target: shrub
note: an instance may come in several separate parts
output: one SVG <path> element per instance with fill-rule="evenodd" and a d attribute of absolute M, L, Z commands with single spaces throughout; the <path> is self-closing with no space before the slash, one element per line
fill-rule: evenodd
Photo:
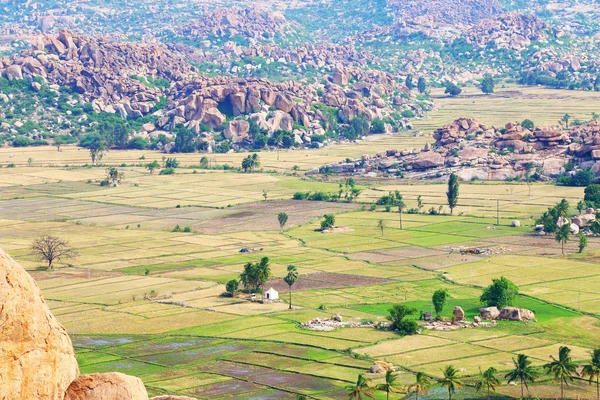
<path fill-rule="evenodd" d="M 519 291 L 518 287 L 511 281 L 504 277 L 499 278 L 501 279 L 493 279 L 493 283 L 485 289 L 480 298 L 480 301 L 490 307 L 495 306 L 501 309 L 507 306 L 513 306 L 514 304 L 515 298 Z"/>
<path fill-rule="evenodd" d="M 173 168 L 166 168 L 162 170 L 161 170 L 159 174 L 160 175 L 171 175 L 175 173 L 175 169 Z"/>
<path fill-rule="evenodd" d="M 17 136 L 13 139 L 12 144 L 15 147 L 26 147 L 30 145 L 31 144 L 31 140 L 29 137 L 23 136 Z"/>

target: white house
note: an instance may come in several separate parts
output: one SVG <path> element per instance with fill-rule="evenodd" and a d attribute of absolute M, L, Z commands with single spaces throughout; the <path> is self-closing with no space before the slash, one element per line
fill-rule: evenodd
<path fill-rule="evenodd" d="M 275 300 L 279 299 L 278 293 L 275 289 L 271 287 L 268 291 L 265 292 L 265 299 L 268 300 Z"/>

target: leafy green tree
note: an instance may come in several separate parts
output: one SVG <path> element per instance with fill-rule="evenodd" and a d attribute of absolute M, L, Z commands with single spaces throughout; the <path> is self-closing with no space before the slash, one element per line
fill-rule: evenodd
<path fill-rule="evenodd" d="M 239 287 L 239 283 L 237 280 L 233 279 L 234 280 L 230 280 L 226 285 L 226 291 L 233 297 L 237 291 Z"/>
<path fill-rule="evenodd" d="M 486 74 L 481 83 L 481 89 L 483 93 L 488 94 L 494 93 L 495 87 L 495 82 L 492 76 L 488 74 Z"/>
<path fill-rule="evenodd" d="M 242 161 L 242 169 L 246 172 L 251 172 L 257 168 L 261 166 L 259 156 L 257 153 L 253 153 L 255 154 L 249 155 Z"/>
<path fill-rule="evenodd" d="M 208 168 L 209 164 L 209 160 L 208 157 L 204 156 L 200 158 L 200 167 L 206 169 L 204 168 Z"/>
<path fill-rule="evenodd" d="M 289 288 L 289 308 L 291 311 L 292 307 L 292 287 L 296 282 L 298 278 L 298 274 L 297 267 L 292 265 L 289 265 L 287 269 L 287 274 L 284 278 L 285 283 L 288 284 Z"/>
<path fill-rule="evenodd" d="M 410 73 L 406 78 L 405 82 L 406 86 L 408 89 L 412 90 L 415 88 L 414 79 L 412 75 Z"/>
<path fill-rule="evenodd" d="M 418 329 L 418 324 L 413 320 L 405 319 L 409 316 L 415 314 L 417 310 L 406 306 L 401 304 L 398 305 L 394 305 L 389 311 L 389 315 L 386 317 L 391 323 L 391 328 L 397 330 L 402 336 L 411 335 L 416 333 Z"/>
<path fill-rule="evenodd" d="M 562 199 L 556 206 L 558 213 L 560 217 L 567 218 L 569 213 L 570 204 L 569 203 L 566 199 Z"/>
<path fill-rule="evenodd" d="M 403 211 L 406 207 L 406 205 L 404 201 L 403 202 L 403 197 L 400 193 L 400 192 L 396 190 L 393 194 L 393 196 L 392 205 L 398 208 L 399 218 L 400 227 L 401 231 L 403 228 L 403 222 L 402 217 Z"/>
<path fill-rule="evenodd" d="M 417 205 L 419 212 L 420 212 L 423 207 L 423 204 L 422 197 L 423 196 L 419 195 L 417 197 Z"/>
<path fill-rule="evenodd" d="M 240 281 L 245 289 L 251 289 L 249 290 L 255 289 L 256 292 L 259 286 L 258 281 L 258 277 L 257 264 L 255 263 L 249 262 L 245 264 L 243 272 L 240 275 Z"/>
<path fill-rule="evenodd" d="M 568 223 L 565 223 L 565 224 L 558 228 L 555 235 L 555 238 L 557 242 L 561 243 L 561 247 L 562 255 L 564 255 L 565 254 L 564 249 L 565 243 L 569 240 L 570 236 L 570 227 Z"/>
<path fill-rule="evenodd" d="M 347 391 L 349 392 L 348 399 L 351 400 L 364 400 L 366 397 L 374 399 L 375 397 L 372 392 L 372 390 L 369 386 L 367 380 L 363 374 L 358 374 L 357 384 L 353 385 L 347 387 Z"/>
<path fill-rule="evenodd" d="M 592 207 L 595 208 L 600 208 L 600 184 L 591 184 L 585 188 L 584 193 L 584 201 Z"/>
<path fill-rule="evenodd" d="M 571 118 L 570 114 L 567 113 L 561 118 L 560 122 L 564 123 L 566 128 L 569 128 L 569 123 L 571 119 Z"/>
<path fill-rule="evenodd" d="M 587 237 L 583 232 L 579 232 L 578 236 L 579 238 L 579 253 L 582 253 L 588 245 L 588 241 Z"/>
<path fill-rule="evenodd" d="M 514 304 L 515 298 L 519 291 L 518 287 L 511 281 L 504 277 L 499 278 L 501 279 L 492 279 L 493 283 L 484 290 L 480 298 L 480 301 L 490 307 L 496 306 L 497 308 L 501 309 L 507 306 L 513 306 Z"/>
<path fill-rule="evenodd" d="M 389 400 L 389 393 L 399 393 L 399 384 L 397 380 L 397 376 L 392 371 L 388 370 L 386 373 L 384 383 L 376 385 L 376 390 L 382 391 L 386 392 L 386 399 Z"/>
<path fill-rule="evenodd" d="M 322 221 L 321 222 L 321 230 L 326 230 L 330 228 L 334 227 L 335 223 L 335 216 L 332 214 L 326 214 L 323 216 L 324 220 Z"/>
<path fill-rule="evenodd" d="M 111 167 L 107 169 L 108 178 L 113 185 L 115 185 L 119 180 L 119 173 L 118 169 L 114 167 Z"/>
<path fill-rule="evenodd" d="M 197 150 L 196 135 L 193 131 L 187 128 L 181 124 L 178 124 L 174 130 L 176 134 L 175 142 L 175 146 L 174 151 L 181 153 L 192 153 Z"/>
<path fill-rule="evenodd" d="M 278 220 L 281 230 L 283 230 L 283 229 L 286 224 L 288 220 L 288 214 L 284 212 L 280 212 L 278 215 Z"/>
<path fill-rule="evenodd" d="M 443 374 L 443 378 L 440 382 L 440 386 L 448 391 L 449 400 L 452 400 L 452 397 L 456 390 L 462 388 L 463 383 L 458 375 L 458 371 L 452 365 L 448 365 L 444 370 L 442 370 Z"/>
<path fill-rule="evenodd" d="M 453 172 L 450 176 L 448 183 L 448 187 L 447 196 L 448 204 L 452 215 L 454 208 L 458 205 L 459 189 L 459 185 L 458 178 Z"/>
<path fill-rule="evenodd" d="M 154 170 L 160 167 L 160 164 L 155 160 L 151 163 L 146 164 L 145 168 L 151 173 L 149 174 L 153 174 Z"/>
<path fill-rule="evenodd" d="M 425 78 L 423 77 L 419 77 L 417 85 L 417 90 L 418 88 L 419 93 L 424 94 L 427 90 L 427 82 Z"/>
<path fill-rule="evenodd" d="M 526 355 L 522 354 L 518 354 L 517 359 L 513 359 L 514 369 L 509 372 L 505 377 L 509 382 L 515 382 L 519 381 L 521 386 L 521 398 L 524 398 L 524 388 L 528 388 L 528 383 L 533 383 L 537 378 L 537 374 L 533 367 L 531 366 L 532 362 Z"/>
<path fill-rule="evenodd" d="M 559 349 L 559 357 L 550 356 L 552 360 L 551 362 L 544 365 L 543 367 L 548 374 L 553 374 L 555 379 L 556 380 L 560 381 L 561 387 L 561 398 L 564 398 L 564 385 L 568 385 L 568 383 L 573 381 L 573 375 L 578 375 L 577 370 L 577 364 L 574 363 L 570 355 L 571 349 L 565 346 L 561 346 Z"/>
<path fill-rule="evenodd" d="M 583 365 L 582 374 L 585 377 L 589 377 L 590 385 L 595 380 L 597 395 L 597 399 L 600 400 L 600 348 L 593 351 L 592 358 L 590 364 Z"/>
<path fill-rule="evenodd" d="M 432 297 L 432 303 L 433 303 L 436 314 L 438 317 L 442 312 L 446 304 L 449 293 L 446 289 L 439 289 L 434 292 L 434 293 Z"/>
<path fill-rule="evenodd" d="M 523 128 L 531 131 L 535 129 L 535 124 L 532 120 L 528 119 L 524 119 L 526 120 L 522 121 L 521 125 Z"/>
<path fill-rule="evenodd" d="M 268 257 L 263 257 L 256 267 L 256 277 L 258 285 L 258 289 L 262 288 L 267 282 L 270 278 L 272 274 L 270 267 L 270 262 Z"/>
<path fill-rule="evenodd" d="M 582 200 L 581 200 L 577 203 L 577 207 L 576 205 L 579 214 L 581 215 L 586 210 L 587 206 L 586 202 Z"/>
<path fill-rule="evenodd" d="M 98 134 L 93 133 L 87 135 L 80 141 L 80 145 L 89 149 L 92 164 L 94 164 L 102 159 L 104 155 L 107 150 L 107 144 L 105 139 L 104 139 Z"/>
<path fill-rule="evenodd" d="M 445 90 L 445 94 L 449 94 L 450 96 L 455 97 L 459 96 L 462 92 L 462 89 L 455 84 L 448 81 L 445 85 L 446 89 Z"/>
<path fill-rule="evenodd" d="M 429 381 L 427 376 L 422 372 L 416 372 L 415 377 L 415 383 L 407 386 L 407 392 L 414 391 L 416 400 L 418 400 L 420 394 L 426 394 L 428 391 L 431 385 Z"/>
<path fill-rule="evenodd" d="M 486 371 L 482 372 L 480 369 L 480 377 L 476 384 L 476 388 L 478 392 L 483 391 L 481 390 L 487 389 L 487 399 L 490 400 L 490 392 L 495 390 L 496 387 L 501 385 L 500 381 L 496 376 L 497 371 L 494 367 L 489 367 Z"/>
<path fill-rule="evenodd" d="M 175 169 L 179 167 L 179 161 L 175 158 L 167 158 L 164 165 L 165 165 L 165 168 L 170 168 Z"/>

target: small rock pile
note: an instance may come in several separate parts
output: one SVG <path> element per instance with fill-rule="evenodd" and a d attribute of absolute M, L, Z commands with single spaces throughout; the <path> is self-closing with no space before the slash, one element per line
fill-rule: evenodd
<path fill-rule="evenodd" d="M 512 251 L 508 248 L 503 247 L 489 248 L 483 248 L 465 247 L 461 246 L 457 247 L 453 246 L 446 246 L 442 249 L 452 252 L 459 252 L 463 255 L 482 255 L 487 256 L 501 254 Z"/>
<path fill-rule="evenodd" d="M 329 318 L 321 318 L 317 317 L 305 323 L 300 324 L 303 328 L 315 331 L 333 331 L 343 327 L 355 328 L 368 327 L 372 327 L 375 325 L 370 322 L 363 323 L 359 322 L 344 322 L 342 316 L 337 314 Z"/>
<path fill-rule="evenodd" d="M 383 361 L 375 361 L 373 365 L 371 367 L 369 372 L 373 374 L 385 374 L 389 371 L 395 372 L 397 370 L 395 366 L 393 364 Z"/>

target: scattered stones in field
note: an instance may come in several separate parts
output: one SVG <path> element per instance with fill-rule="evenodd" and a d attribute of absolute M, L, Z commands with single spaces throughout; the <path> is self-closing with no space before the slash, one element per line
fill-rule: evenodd
<path fill-rule="evenodd" d="M 384 374 L 390 371 L 394 372 L 398 369 L 392 364 L 384 361 L 375 361 L 373 365 L 372 365 L 370 369 L 370 373 L 375 374 Z"/>
<path fill-rule="evenodd" d="M 486 256 L 495 255 L 506 253 L 511 251 L 511 249 L 503 247 L 489 248 L 467 247 L 461 246 L 457 247 L 451 246 L 446 246 L 442 249 L 449 251 L 451 253 L 456 252 L 460 252 L 461 255 L 482 255 Z"/>
<path fill-rule="evenodd" d="M 462 321 L 431 321 L 424 325 L 424 329 L 428 330 L 443 331 L 448 331 L 468 328 L 485 327 L 494 327 L 498 324 L 494 319 L 490 322 L 472 322 L 464 320 Z"/>
<path fill-rule="evenodd" d="M 533 312 L 529 310 L 525 309 L 521 309 L 514 307 L 504 307 L 501 311 L 496 307 L 489 307 L 485 308 L 482 308 L 479 310 L 480 314 L 480 318 L 484 320 L 498 320 L 521 321 L 535 321 L 535 316 Z"/>
<path fill-rule="evenodd" d="M 323 230 L 321 230 L 321 233 L 325 234 L 336 233 L 351 232 L 354 230 L 353 229 L 343 226 L 339 226 L 341 227 L 331 227 L 327 229 Z"/>
<path fill-rule="evenodd" d="M 485 320 L 493 320 L 497 318 L 500 313 L 499 309 L 496 307 L 487 307 L 485 308 L 481 308 L 479 309 L 480 315 L 481 318 Z"/>
<path fill-rule="evenodd" d="M 344 322 L 342 316 L 337 314 L 329 318 L 325 318 L 323 319 L 318 317 L 311 320 L 305 323 L 301 324 L 303 328 L 315 331 L 321 331 L 325 332 L 329 331 L 333 331 L 343 327 L 354 328 L 368 327 L 372 327 L 375 325 L 371 322 Z"/>
<path fill-rule="evenodd" d="M 463 321 L 465 318 L 464 310 L 459 306 L 456 306 L 454 309 L 453 313 L 453 317 L 455 321 Z"/>

